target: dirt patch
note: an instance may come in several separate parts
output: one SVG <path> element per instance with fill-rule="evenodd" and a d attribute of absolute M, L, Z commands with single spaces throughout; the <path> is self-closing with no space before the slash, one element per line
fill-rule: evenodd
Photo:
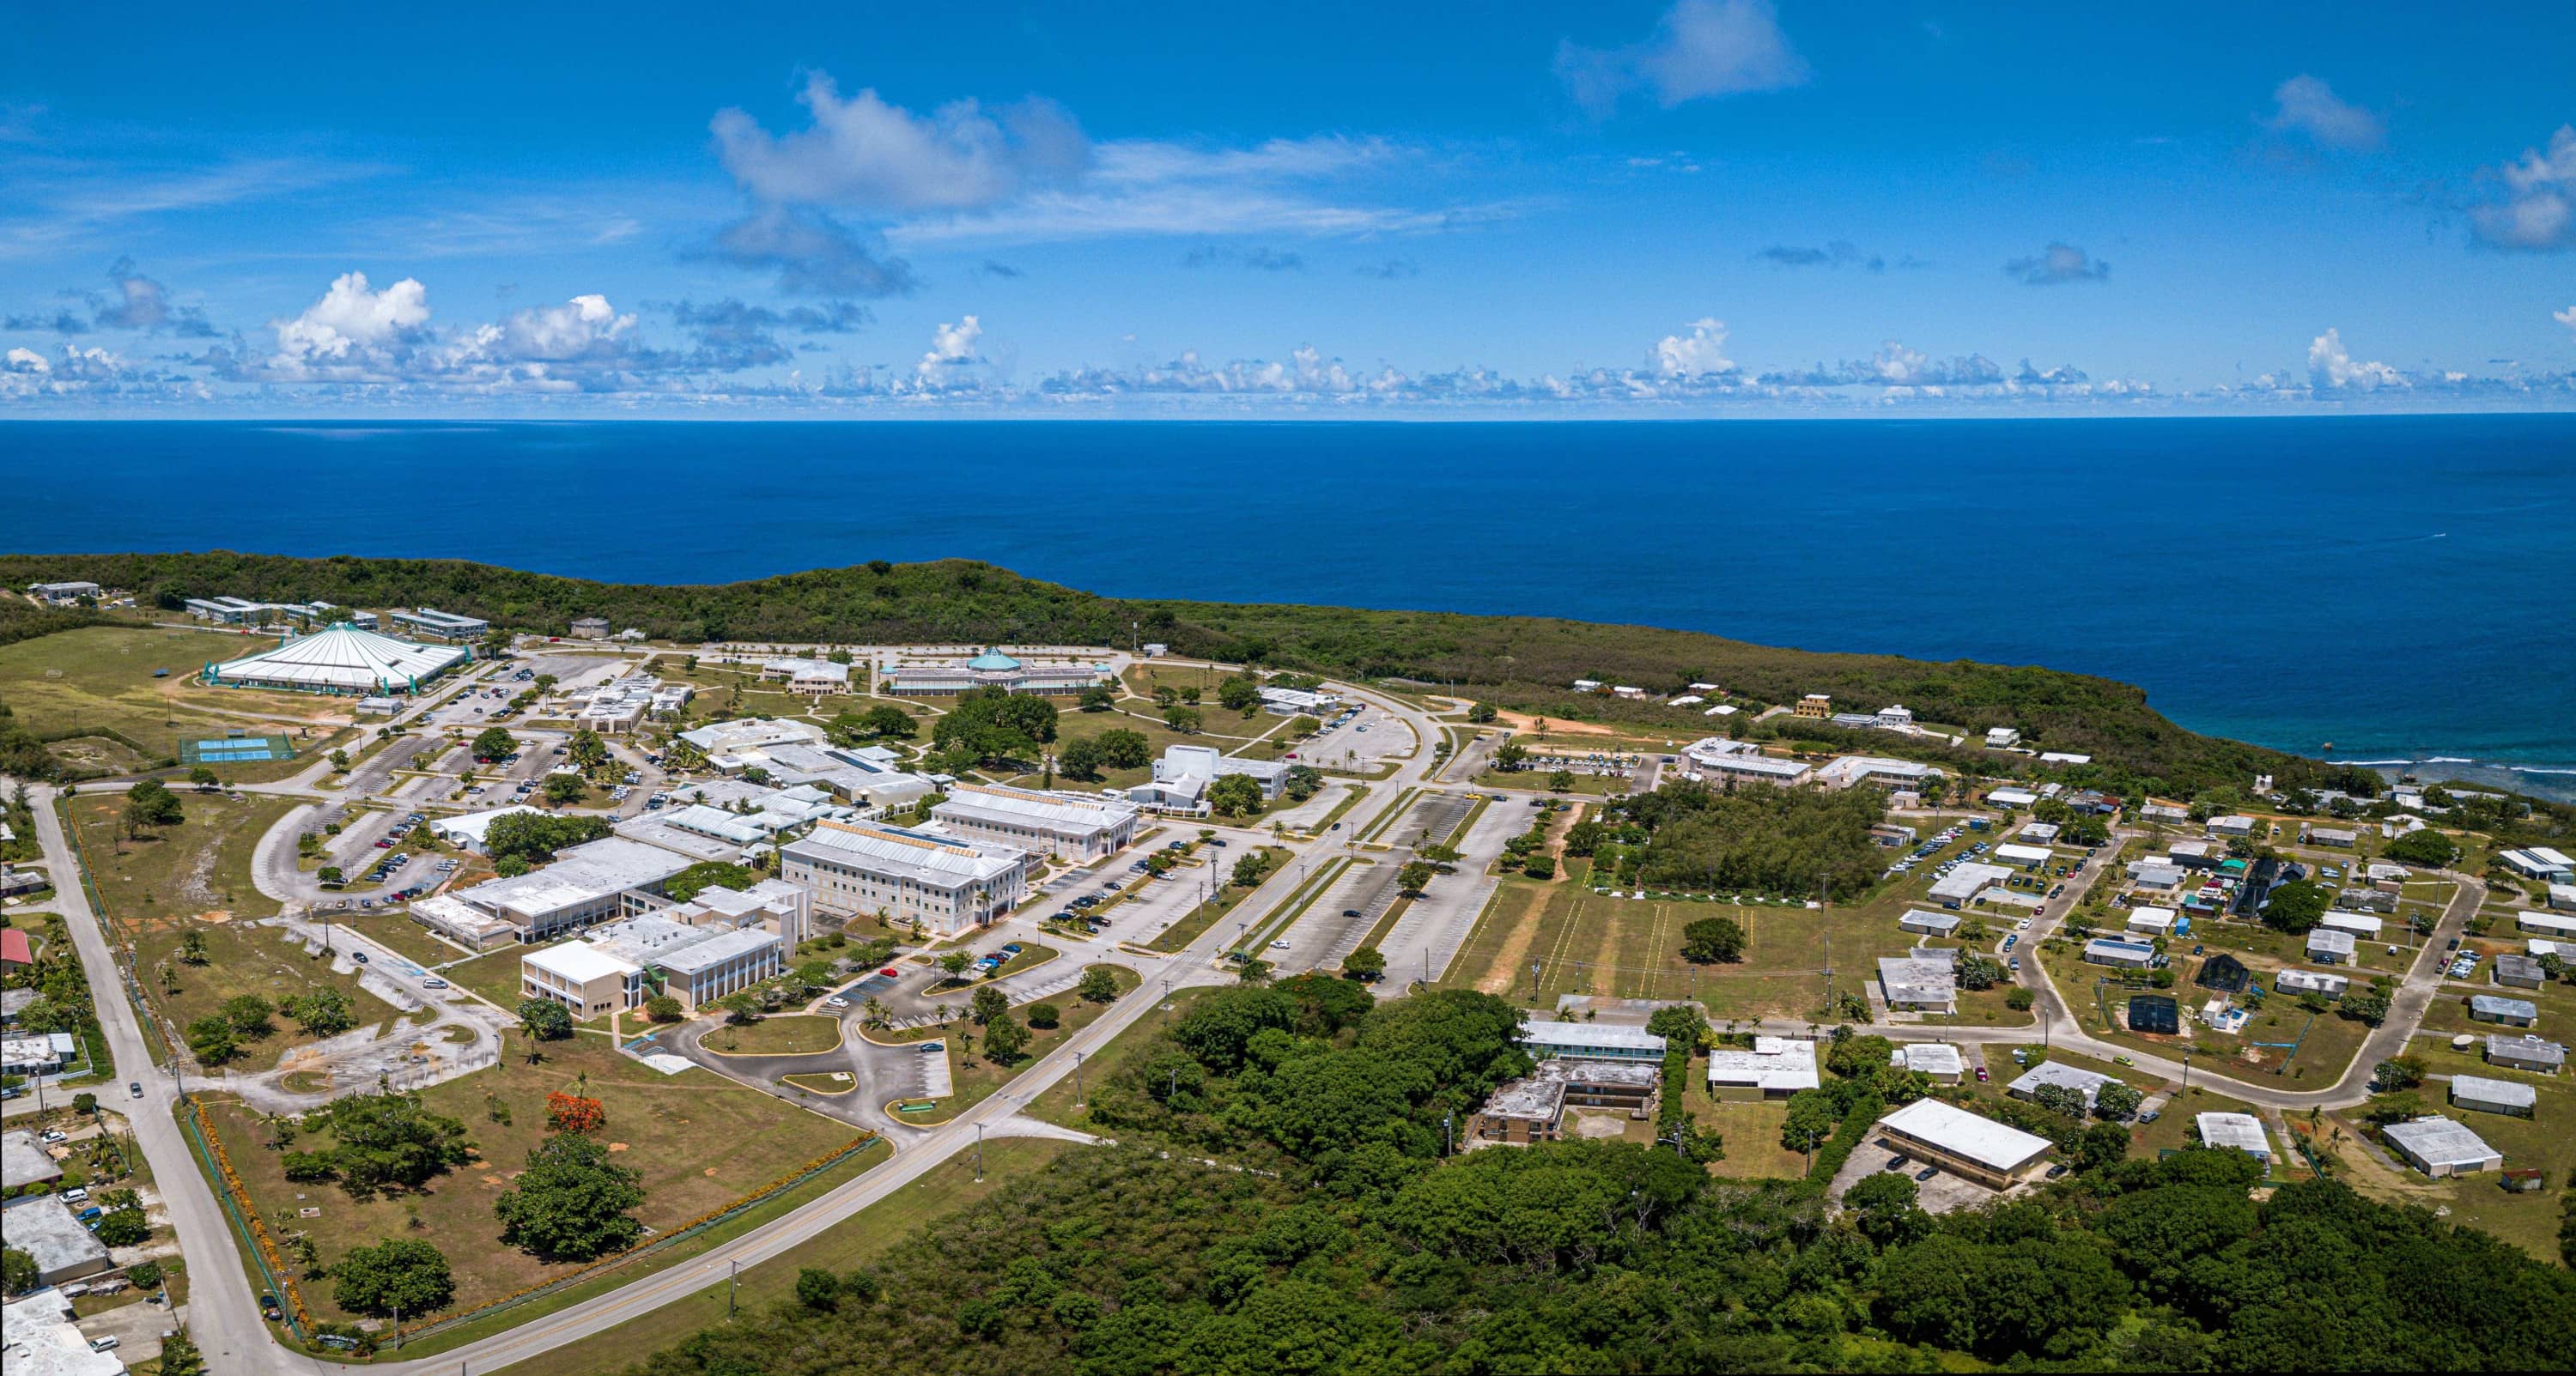
<path fill-rule="evenodd" d="M 621 1142 L 612 1142 L 607 1144 L 607 1150 L 612 1153 L 617 1152 L 623 1152 L 629 1149 L 628 1144 Z"/>
<path fill-rule="evenodd" d="M 1485 974 L 1476 985 L 1478 992 L 1503 996 L 1508 993 L 1534 942 L 1539 925 L 1537 917 L 1542 905 L 1533 905 L 1506 937 L 1502 948 Z M 1499 895 L 1511 892 L 1506 889 L 1498 891 L 1497 903 L 1504 901 Z"/>
<path fill-rule="evenodd" d="M 202 912 L 195 915 L 195 920 L 208 923 L 218 924 L 233 921 L 234 914 L 229 910 L 216 909 Z"/>
<path fill-rule="evenodd" d="M 1546 736 L 1616 736 L 1626 734 L 1610 726 L 1581 722 L 1570 722 L 1548 717 Z M 1529 715 L 1508 711 L 1498 711 L 1498 721 L 1516 732 L 1537 732 L 1539 719 Z"/>

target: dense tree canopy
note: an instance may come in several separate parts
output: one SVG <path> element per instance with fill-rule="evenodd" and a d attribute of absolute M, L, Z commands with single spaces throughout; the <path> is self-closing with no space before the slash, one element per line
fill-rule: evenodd
<path fill-rule="evenodd" d="M 1620 817 L 1646 830 L 1649 838 L 1637 863 L 1638 878 L 1652 886 L 1718 891 L 1752 891 L 1813 896 L 1822 881 L 1836 897 L 1857 894 L 1878 880 L 1884 854 L 1871 840 L 1868 829 L 1884 818 L 1885 797 L 1873 788 L 1832 791 L 1752 785 L 1724 792 L 1687 780 L 1615 804 Z"/>

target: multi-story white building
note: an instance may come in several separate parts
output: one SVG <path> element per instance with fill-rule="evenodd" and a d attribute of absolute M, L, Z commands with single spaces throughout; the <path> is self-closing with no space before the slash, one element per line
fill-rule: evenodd
<path fill-rule="evenodd" d="M 959 783 L 951 787 L 946 799 L 932 808 L 931 815 L 945 831 L 968 840 L 1087 861 L 1105 857 L 1133 843 L 1138 810 L 1123 801 L 1002 786 Z"/>
<path fill-rule="evenodd" d="M 1026 895 L 1033 858 L 1024 851 L 993 845 L 977 846 L 956 838 L 885 826 L 822 821 L 813 831 L 783 848 L 784 878 L 812 891 L 816 910 L 845 917 L 879 916 L 896 925 L 918 923 L 939 936 L 952 936 L 1004 918 Z"/>

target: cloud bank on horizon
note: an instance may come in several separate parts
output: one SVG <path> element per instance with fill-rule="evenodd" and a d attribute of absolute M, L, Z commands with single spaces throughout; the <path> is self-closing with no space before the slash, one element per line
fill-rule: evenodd
<path fill-rule="evenodd" d="M 447 15 L 399 71 L 331 65 L 379 20 L 322 37 L 252 15 L 213 48 L 139 40 L 132 16 L 33 15 L 1 111 L 0 288 L 0 414 L 453 413 L 1321 414 L 1790 414 L 1912 407 L 1949 411 L 2576 408 L 2576 99 L 2549 54 L 2576 50 L 2576 16 L 2561 6 L 2502 7 L 2462 25 L 2324 11 L 2177 13 L 2158 35 L 2071 15 L 2040 34 L 2008 13 L 1683 0 L 1594 10 L 1527 9 L 1464 32 L 1434 15 L 1368 11 L 1372 42 L 1217 23 L 1182 36 L 1012 9 L 971 34 L 929 20 L 809 18 L 793 33 L 503 12 Z M 598 60 L 539 80 L 490 71 L 483 30 L 538 52 L 578 37 Z"/>

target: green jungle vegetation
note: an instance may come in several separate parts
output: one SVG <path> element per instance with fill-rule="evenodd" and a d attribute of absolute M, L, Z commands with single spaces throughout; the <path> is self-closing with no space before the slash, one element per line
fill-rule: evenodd
<path fill-rule="evenodd" d="M 1787 650 L 1694 632 L 1549 618 L 1105 597 L 1023 577 L 978 560 L 867 564 L 719 585 L 619 585 L 446 560 L 293 557 L 217 552 L 0 557 L 0 586 L 79 578 L 134 593 L 141 604 L 175 609 L 185 597 L 227 594 L 272 601 L 324 600 L 353 607 L 432 605 L 529 632 L 563 634 L 573 618 L 596 615 L 666 640 L 1125 644 L 1137 638 L 1168 642 L 1177 654 L 1290 669 L 1441 684 L 1553 719 L 1648 723 L 1681 732 L 1705 729 L 1693 712 L 1572 693 L 1570 682 L 1586 677 L 1670 693 L 1693 681 L 1714 682 L 1755 703 L 1783 703 L 1816 691 L 1869 707 L 1902 700 L 1922 718 L 1968 729 L 2015 725 L 2033 747 L 2095 755 L 2091 783 L 2172 793 L 2270 771 L 2293 785 L 2327 769 L 2284 753 L 2187 732 L 2148 707 L 2143 690 L 2106 679 L 2039 668 Z M 0 618 L 0 638 L 82 624 L 94 613 L 23 608 Z M 1884 753 L 1904 738 L 1870 732 L 1869 746 Z M 1992 767 L 2028 757 L 1981 756 Z"/>
<path fill-rule="evenodd" d="M 2030 1197 L 1936 1218 L 1903 1172 L 1866 1178 L 1835 1215 L 1821 1188 L 1884 1104 L 1863 1080 L 1808 1180 L 1723 1181 L 1675 1151 L 1624 1142 L 1577 1141 L 1439 1157 L 1442 1120 L 1525 1066 L 1509 1003 L 1466 990 L 1426 993 L 1381 1006 L 1347 983 L 1319 975 L 1202 998 L 1097 1089 L 1091 1117 L 1121 1144 L 1073 1151 L 846 1272 L 809 1268 L 786 1299 L 701 1331 L 633 1368 L 641 1376 L 750 1376 L 754 1373 L 1058 1371 L 1083 1376 L 1177 1373 L 1428 1373 L 1974 1369 L 2175 1371 L 2554 1368 L 2576 1342 L 2576 1276 L 2428 1212 L 2373 1203 L 2332 1180 L 2284 1186 L 2255 1202 L 2264 1167 L 2241 1152 L 2192 1148 L 2152 1162 L 2100 1156 Z"/>

